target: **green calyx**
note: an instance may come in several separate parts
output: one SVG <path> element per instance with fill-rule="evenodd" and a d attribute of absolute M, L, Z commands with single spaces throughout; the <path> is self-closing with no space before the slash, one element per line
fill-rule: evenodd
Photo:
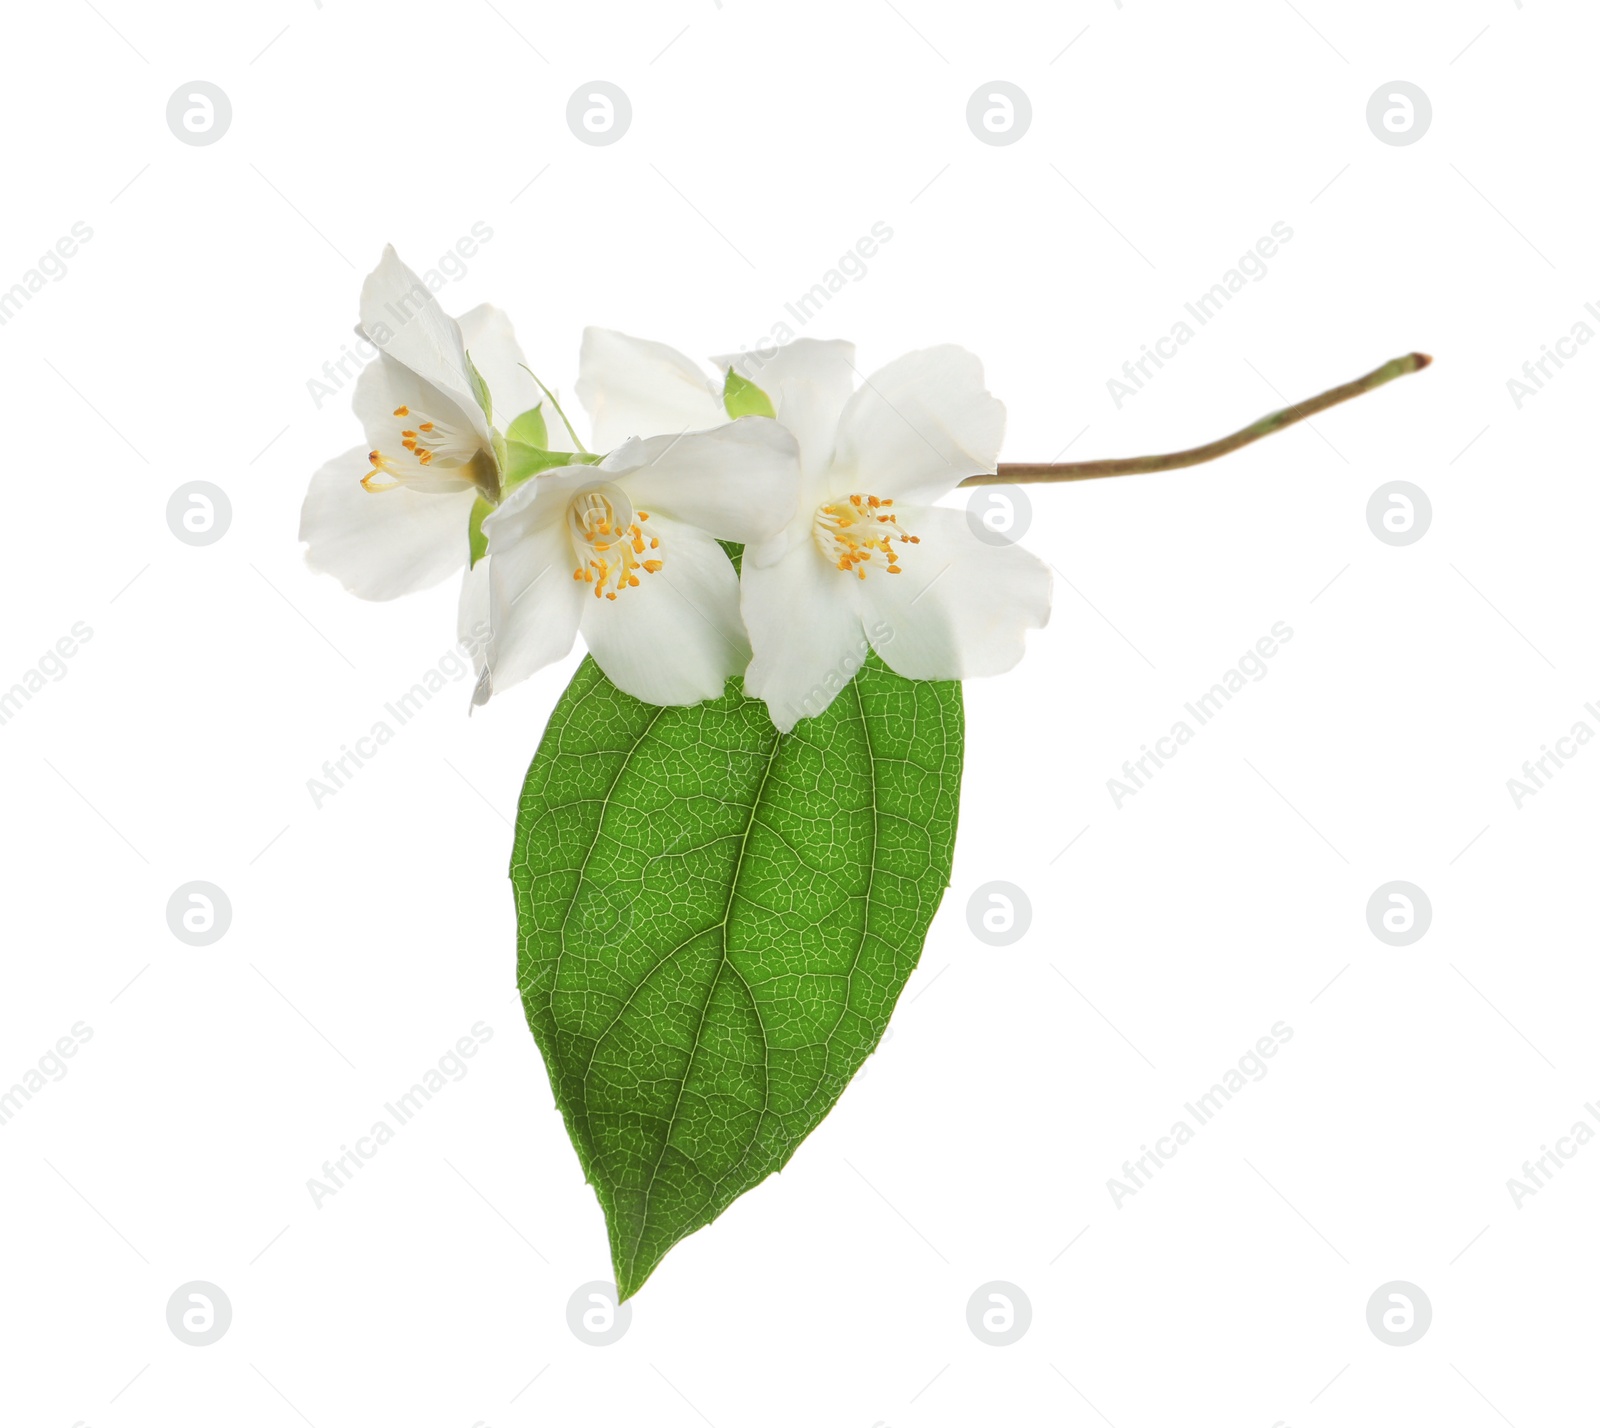
<path fill-rule="evenodd" d="M 723 405 L 730 418 L 736 419 L 743 416 L 753 415 L 771 418 L 775 416 L 775 409 L 767 393 L 754 383 L 741 376 L 730 367 L 726 373 L 723 395 Z"/>

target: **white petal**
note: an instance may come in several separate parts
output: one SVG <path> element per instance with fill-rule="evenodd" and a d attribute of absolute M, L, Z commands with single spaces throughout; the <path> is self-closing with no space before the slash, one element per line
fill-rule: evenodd
<path fill-rule="evenodd" d="M 477 664 L 482 667 L 490 630 L 490 560 L 485 554 L 464 575 L 458 602 L 457 623 L 457 642 L 474 654 Z"/>
<path fill-rule="evenodd" d="M 644 702 L 659 705 L 689 705 L 722 696 L 727 679 L 743 671 L 751 655 L 739 611 L 739 581 L 731 563 L 713 539 L 696 528 L 664 518 L 652 518 L 649 529 L 662 543 L 652 554 L 663 561 L 659 572 L 641 575 L 639 585 L 622 590 L 614 601 L 596 596 L 589 585 L 578 586 L 588 597 L 583 603 L 580 627 L 591 654 L 614 685 Z"/>
<path fill-rule="evenodd" d="M 1005 407 L 985 389 L 980 361 L 962 348 L 946 345 L 904 355 L 865 379 L 848 403 L 841 418 L 835 461 L 836 473 L 848 473 L 848 489 L 908 502 L 931 503 L 969 475 L 994 471 L 1004 431 Z"/>
<path fill-rule="evenodd" d="M 461 315 L 458 320 L 468 353 L 490 389 L 495 425 L 503 431 L 517 418 L 530 409 L 542 407 L 547 430 L 546 450 L 575 452 L 581 449 L 579 441 L 561 415 L 556 402 L 551 401 L 535 379 L 515 337 L 510 318 L 504 311 L 485 303 Z"/>
<path fill-rule="evenodd" d="M 493 463 L 487 456 L 480 462 L 458 465 L 438 461 L 423 467 L 404 446 L 403 431 L 414 430 L 424 417 L 443 424 L 458 433 L 459 456 L 475 455 L 481 448 L 475 425 L 449 395 L 423 380 L 409 368 L 384 354 L 361 370 L 353 397 L 353 408 L 371 449 L 382 452 L 394 466 L 378 477 L 379 483 L 398 478 L 415 490 L 426 492 L 455 492 L 474 484 L 474 473 L 481 473 L 493 486 Z M 396 409 L 406 409 L 410 415 L 403 418 L 395 416 Z"/>
<path fill-rule="evenodd" d="M 868 568 L 865 580 L 858 582 L 862 610 L 873 647 L 893 671 L 912 679 L 962 679 L 1001 673 L 1013 667 L 1024 654 L 1024 631 L 1048 623 L 1052 574 L 1043 562 L 1016 544 L 989 545 L 974 533 L 963 510 L 910 506 L 901 511 L 902 525 L 921 539 L 917 546 L 900 546 L 901 575 L 889 575 L 879 567 Z"/>
<path fill-rule="evenodd" d="M 635 436 L 643 437 L 711 428 L 728 420 L 719 390 L 699 364 L 665 344 L 634 338 L 609 329 L 586 328 L 580 354 L 580 375 L 575 391 L 591 417 L 596 450 L 606 451 Z"/>
<path fill-rule="evenodd" d="M 458 601 L 457 622 L 457 643 L 472 662 L 475 678 L 471 707 L 487 702 L 492 690 L 492 683 L 488 676 L 488 641 L 490 630 L 491 599 L 489 558 L 485 554 L 464 573 Z"/>
<path fill-rule="evenodd" d="M 483 303 L 461 315 L 458 322 L 466 350 L 490 391 L 495 425 L 502 430 L 524 412 L 538 405 L 543 397 L 525 364 L 526 360 L 516 339 L 510 318 L 504 311 Z"/>
<path fill-rule="evenodd" d="M 302 507 L 299 537 L 307 543 L 306 560 L 312 569 L 334 575 L 352 592 L 363 599 L 384 600 L 435 585 L 462 567 L 468 555 L 467 523 L 475 495 L 471 490 L 449 494 L 423 493 L 404 488 L 369 493 L 360 482 L 371 470 L 365 447 L 350 450 L 315 472 Z"/>
<path fill-rule="evenodd" d="M 777 420 L 790 430 L 797 439 L 804 477 L 818 479 L 832 462 L 839 420 L 855 385 L 855 346 L 847 341 L 798 338 L 774 350 L 770 348 L 714 359 L 720 371 L 730 367 L 765 391 L 773 403 Z"/>
<path fill-rule="evenodd" d="M 582 595 L 589 587 L 572 579 L 574 557 L 563 519 L 566 503 L 557 492 L 536 490 L 545 477 L 527 482 L 483 523 L 489 542 L 490 634 L 487 660 L 489 683 L 480 685 L 476 703 L 516 683 L 566 655 L 575 640 Z"/>
<path fill-rule="evenodd" d="M 369 339 L 387 356 L 404 365 L 432 386 L 451 397 L 472 422 L 483 442 L 489 442 L 489 427 L 475 399 L 467 373 L 461 332 L 456 322 L 447 315 L 419 277 L 399 259 L 392 245 L 386 247 L 381 261 L 363 284 L 360 307 L 361 325 Z"/>
<path fill-rule="evenodd" d="M 746 694 L 765 700 L 775 726 L 787 733 L 799 719 L 819 715 L 859 669 L 869 649 L 852 587 L 862 582 L 829 566 L 810 541 L 793 547 L 784 558 L 763 569 L 744 563 L 741 585 L 741 609 L 755 654 L 743 680 Z"/>
<path fill-rule="evenodd" d="M 629 441 L 610 454 L 599 468 L 625 489 L 636 507 L 692 524 L 719 538 L 745 542 L 769 540 L 795 515 L 799 473 L 794 437 L 772 418 L 746 417 L 708 431 Z"/>

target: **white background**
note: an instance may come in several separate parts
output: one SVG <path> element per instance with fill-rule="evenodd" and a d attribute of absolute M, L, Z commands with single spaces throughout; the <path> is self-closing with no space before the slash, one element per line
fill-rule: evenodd
<path fill-rule="evenodd" d="M 1592 626 L 1597 349 L 1580 354 L 1519 409 L 1505 384 L 1596 301 L 1592 9 L 1548 0 L 983 3 L 353 4 L 64 3 L 7 16 L 5 288 L 81 219 L 94 237 L 0 332 L 5 492 L 0 686 L 9 687 L 79 620 L 94 636 L 0 733 L 6 884 L 0 1085 L 20 1076 L 80 1020 L 94 1036 L 0 1133 L 2 1419 L 30 1425 L 769 1425 L 1557 1423 L 1591 1418 L 1598 1143 L 1517 1208 L 1505 1183 L 1600 1097 L 1592 911 L 1594 745 L 1517 809 L 1505 782 L 1600 699 Z M 575 658 L 466 719 L 467 681 L 450 688 L 319 811 L 305 783 L 451 649 L 455 589 L 367 606 L 302 566 L 295 525 L 310 470 L 360 439 L 343 393 L 317 407 L 306 383 L 351 343 L 359 282 L 389 240 L 420 270 L 482 220 L 494 234 L 441 301 L 507 307 L 540 375 L 570 393 L 582 325 L 607 324 L 706 354 L 752 345 L 878 220 L 894 237 L 806 332 L 856 340 L 864 370 L 933 341 L 970 346 L 1010 411 L 1006 460 L 1121 455 L 1193 444 L 1418 347 L 1435 367 L 1209 468 L 1035 490 L 1029 544 L 1059 570 L 1054 618 L 1012 676 L 968 686 L 969 746 L 955 878 L 883 1047 L 792 1164 L 666 1258 L 614 1346 L 581 1343 L 565 1319 L 572 1291 L 609 1273 L 602 1219 L 566 1139 L 516 995 L 508 827 L 527 760 Z M 469 1071 L 320 1209 L 305 1185 L 478 1020 L 494 1031 Z M 1119 810 L 1105 783 L 1279 620 L 1295 631 L 1269 669 Z M 1106 383 L 1280 220 L 1294 232 L 1268 270 L 1120 410 Z M 1269 1070 L 1119 1209 L 1108 1182 L 1277 1021 L 1294 1029 Z M 624 87 L 635 115 L 621 143 L 588 148 L 565 127 L 568 95 L 597 77 Z M 233 126 L 211 147 L 181 145 L 164 122 L 169 95 L 198 77 L 227 91 Z M 164 1319 L 172 1290 L 199 1278 L 227 1291 L 234 1323 L 210 1348 L 179 1343 Z M 167 898 L 195 878 L 225 889 L 234 921 L 220 943 L 193 949 L 168 932 Z M 980 144 L 964 121 L 969 95 L 998 78 L 1029 93 L 1033 127 L 1013 146 Z M 1433 126 L 1414 146 L 1380 144 L 1364 119 L 1369 95 L 1398 78 L 1430 95 Z M 1390 1279 L 1418 1284 L 1434 1306 L 1430 1332 L 1400 1349 L 1368 1330 L 1367 1298 Z M 1034 1315 L 1018 1344 L 991 1348 L 967 1328 L 967 1298 L 991 1279 L 1021 1287 Z M 197 478 L 227 490 L 233 525 L 206 549 L 168 532 L 168 495 Z M 1367 898 L 1393 878 L 1427 890 L 1433 926 L 1403 949 L 1368 931 Z M 1027 891 L 1033 926 L 1004 950 L 968 931 L 967 899 L 997 878 Z M 1367 498 L 1394 478 L 1425 488 L 1432 528 L 1402 549 L 1370 533 Z"/>

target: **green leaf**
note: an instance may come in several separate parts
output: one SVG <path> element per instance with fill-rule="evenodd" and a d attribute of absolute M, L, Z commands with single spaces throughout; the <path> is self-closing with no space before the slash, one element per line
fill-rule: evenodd
<path fill-rule="evenodd" d="M 723 396 L 724 407 L 730 418 L 736 419 L 747 414 L 774 418 L 775 410 L 767 393 L 758 386 L 741 376 L 730 367 L 727 371 Z"/>
<path fill-rule="evenodd" d="M 469 515 L 468 537 L 469 541 L 469 569 L 475 567 L 478 561 L 487 553 L 488 541 L 482 530 L 482 522 L 496 507 L 480 495 L 476 499 Z"/>
<path fill-rule="evenodd" d="M 872 657 L 821 715 L 779 736 L 762 703 L 743 697 L 734 678 L 721 699 L 686 708 L 651 707 L 619 692 L 586 657 L 553 713 L 522 790 L 511 871 L 519 920 L 519 982 L 526 1013 L 579 1159 L 605 1213 L 619 1295 L 632 1296 L 672 1246 L 786 1163 L 879 1042 L 950 878 L 964 745 L 960 683 L 907 682 Z"/>
<path fill-rule="evenodd" d="M 530 447 L 542 449 L 548 445 L 548 433 L 541 403 L 518 416 L 505 431 L 508 442 L 516 442 Z"/>

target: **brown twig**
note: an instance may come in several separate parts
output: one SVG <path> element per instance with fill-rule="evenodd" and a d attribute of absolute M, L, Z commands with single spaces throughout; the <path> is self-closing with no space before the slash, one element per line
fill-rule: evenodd
<path fill-rule="evenodd" d="M 1266 416 L 1239 431 L 1205 445 L 1165 454 L 1064 463 L 1001 463 L 995 473 L 975 475 L 960 483 L 964 486 L 1073 481 L 1173 470 L 1212 461 L 1344 402 L 1429 366 L 1433 358 L 1421 353 L 1411 353 L 1388 362 L 1364 376 Z"/>

